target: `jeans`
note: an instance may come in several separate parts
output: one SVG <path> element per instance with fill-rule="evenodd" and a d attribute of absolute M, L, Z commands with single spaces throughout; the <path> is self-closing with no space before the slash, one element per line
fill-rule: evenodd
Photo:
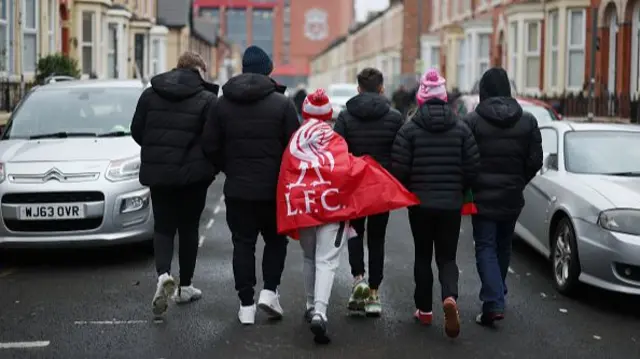
<path fill-rule="evenodd" d="M 433 285 L 432 260 L 435 247 L 435 257 L 441 289 L 441 300 L 451 297 L 457 300 L 458 292 L 459 270 L 456 261 L 458 242 L 460 230 L 461 216 L 460 211 L 452 211 L 420 208 L 412 206 L 409 210 L 409 218 L 411 230 L 414 238 L 415 250 L 414 276 L 415 286 L 414 299 L 417 309 L 424 312 L 432 312 Z"/>
<path fill-rule="evenodd" d="M 235 282 L 235 288 L 238 293 L 242 306 L 249 306 L 254 304 L 254 288 L 256 284 L 255 263 L 255 251 L 259 233 L 265 242 L 262 261 L 262 270 L 265 290 L 276 291 L 279 286 L 286 259 L 288 239 L 284 236 L 277 233 L 276 201 L 250 201 L 225 198 L 227 223 L 232 235 L 233 248 L 233 270 Z"/>
<path fill-rule="evenodd" d="M 349 261 L 351 268 L 351 272 L 353 276 L 360 276 L 365 274 L 364 251 L 364 236 L 366 227 L 367 238 L 369 273 L 369 285 L 371 289 L 377 290 L 382 282 L 385 256 L 385 242 L 386 230 L 389 218 L 389 212 L 358 219 L 351 222 L 353 228 L 357 232 L 358 236 L 350 239 L 348 243 Z"/>
<path fill-rule="evenodd" d="M 473 235 L 475 243 L 476 261 L 477 269 L 481 282 L 481 289 L 479 297 L 483 304 L 483 313 L 503 313 L 505 308 L 505 297 L 507 293 L 506 278 L 510 262 L 512 243 L 516 220 L 505 220 L 497 221 L 474 216 L 472 220 L 473 228 Z"/>
<path fill-rule="evenodd" d="M 180 286 L 190 286 L 195 268 L 199 242 L 199 237 L 198 233 L 201 214 L 205 206 L 208 184 L 197 184 L 189 187 L 151 187 L 151 194 L 154 219 L 154 254 L 157 274 L 170 273 L 174 250 L 174 239 L 177 231 L 179 237 Z"/>

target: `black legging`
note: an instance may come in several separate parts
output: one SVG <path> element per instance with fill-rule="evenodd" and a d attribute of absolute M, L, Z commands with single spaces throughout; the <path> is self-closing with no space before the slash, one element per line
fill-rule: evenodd
<path fill-rule="evenodd" d="M 154 248 L 156 268 L 158 275 L 170 272 L 174 249 L 174 238 L 177 231 L 179 235 L 179 250 L 180 286 L 189 286 L 194 273 L 199 243 L 199 237 L 198 233 L 200 218 L 205 205 L 208 186 L 203 184 L 186 187 L 155 187 L 151 189 L 152 204 L 155 224 L 154 229 Z"/>

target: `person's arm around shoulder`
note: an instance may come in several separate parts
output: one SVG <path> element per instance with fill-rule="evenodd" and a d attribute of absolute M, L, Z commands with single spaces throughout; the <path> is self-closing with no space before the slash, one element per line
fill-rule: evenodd
<path fill-rule="evenodd" d="M 222 124 L 222 120 L 218 114 L 218 103 L 217 98 L 208 103 L 204 113 L 204 120 L 203 131 L 201 137 L 201 143 L 203 152 L 206 158 L 219 169 L 222 168 L 221 155 L 224 144 L 224 127 Z"/>
<path fill-rule="evenodd" d="M 287 99 L 287 103 L 285 107 L 284 114 L 284 125 L 283 130 L 284 142 L 285 147 L 288 144 L 291 137 L 299 128 L 300 124 L 295 106 L 291 99 Z"/>
<path fill-rule="evenodd" d="M 391 172 L 403 185 L 407 186 L 409 181 L 411 166 L 413 159 L 413 148 L 411 136 L 411 122 L 401 128 L 397 133 L 392 147 L 391 156 Z"/>
<path fill-rule="evenodd" d="M 462 131 L 462 164 L 464 183 L 464 187 L 468 189 L 472 188 L 477 177 L 480 165 L 480 154 L 474 135 L 465 123 L 459 123 Z"/>
<path fill-rule="evenodd" d="M 346 140 L 347 136 L 346 125 L 346 110 L 342 110 L 339 114 L 333 128 L 334 131 Z"/>
<path fill-rule="evenodd" d="M 530 127 L 528 157 L 526 163 L 526 183 L 529 183 L 536 175 L 543 165 L 543 154 L 541 134 L 537 121 L 531 114 L 525 113 L 522 117 L 526 116 L 527 120 L 531 123 Z"/>
<path fill-rule="evenodd" d="M 134 140 L 138 145 L 142 146 L 143 140 L 144 131 L 146 126 L 147 115 L 148 109 L 148 103 L 150 99 L 151 95 L 154 90 L 151 87 L 144 90 L 140 97 L 138 101 L 130 127 L 131 135 Z"/>

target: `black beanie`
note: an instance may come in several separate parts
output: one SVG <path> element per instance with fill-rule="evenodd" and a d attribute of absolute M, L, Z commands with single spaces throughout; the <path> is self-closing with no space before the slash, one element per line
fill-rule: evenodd
<path fill-rule="evenodd" d="M 273 70 L 273 62 L 266 53 L 266 52 L 259 47 L 253 45 L 248 47 L 245 51 L 243 55 L 242 62 L 242 73 L 252 73 L 266 75 L 266 76 L 270 75 Z"/>

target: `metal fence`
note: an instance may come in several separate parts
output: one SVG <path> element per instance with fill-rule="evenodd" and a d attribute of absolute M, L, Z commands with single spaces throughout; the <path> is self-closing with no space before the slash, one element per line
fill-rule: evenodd
<path fill-rule="evenodd" d="M 603 94 L 593 98 L 593 111 L 595 117 L 613 117 L 617 118 L 628 119 L 633 123 L 640 123 L 640 96 L 636 95 L 622 94 Z M 580 92 L 578 95 L 569 94 L 565 96 L 557 97 L 539 97 L 538 99 L 546 102 L 556 107 L 563 116 L 570 117 L 587 117 L 590 109 L 589 103 L 590 99 Z"/>
<path fill-rule="evenodd" d="M 27 92 L 35 85 L 32 83 L 22 83 L 18 81 L 12 81 L 8 79 L 0 79 L 0 112 L 12 112 L 26 92 Z"/>

